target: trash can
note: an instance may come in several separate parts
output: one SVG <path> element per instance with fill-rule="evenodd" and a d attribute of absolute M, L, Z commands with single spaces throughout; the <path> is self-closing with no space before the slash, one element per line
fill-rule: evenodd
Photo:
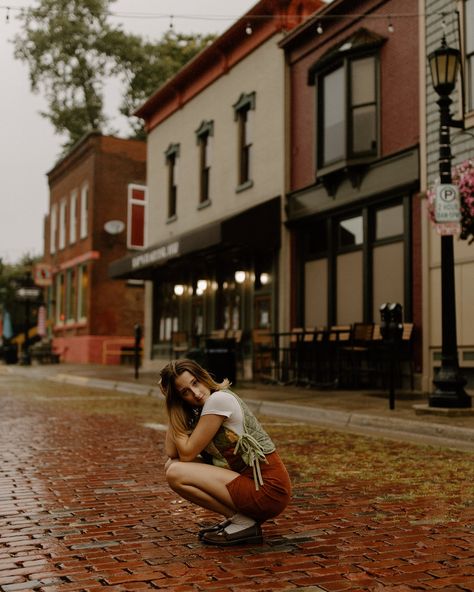
<path fill-rule="evenodd" d="M 207 369 L 207 358 L 206 351 L 201 348 L 191 348 L 178 357 L 192 360 L 196 362 L 203 367 Z"/>
<path fill-rule="evenodd" d="M 223 338 L 219 339 L 213 338 L 206 339 L 206 356 L 207 364 L 206 368 L 211 374 L 217 382 L 221 382 L 226 378 L 233 384 L 236 380 L 236 344 L 235 339 Z"/>

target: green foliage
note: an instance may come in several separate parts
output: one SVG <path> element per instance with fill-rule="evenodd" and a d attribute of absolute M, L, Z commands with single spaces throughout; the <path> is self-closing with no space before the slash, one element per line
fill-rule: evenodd
<path fill-rule="evenodd" d="M 40 0 L 37 7 L 27 9 L 23 14 L 24 32 L 15 38 L 15 57 L 27 62 L 29 67 L 31 88 L 35 92 L 43 92 L 50 109 L 43 114 L 53 125 L 58 134 L 68 134 L 67 148 L 75 143 L 84 133 L 101 128 L 105 122 L 103 111 L 103 82 L 109 71 L 108 60 L 98 48 L 99 41 L 109 30 L 106 19 L 109 0 Z"/>
<path fill-rule="evenodd" d="M 85 134 L 93 130 L 101 130 L 108 124 L 104 112 L 104 82 L 111 76 L 118 77 L 124 85 L 123 100 L 119 111 L 129 119 L 136 136 L 143 135 L 142 123 L 131 115 L 150 95 L 215 37 L 208 35 L 184 35 L 167 32 L 157 44 L 144 40 L 140 36 L 128 34 L 107 22 L 110 4 L 115 0 L 39 0 L 36 7 L 26 9 L 22 15 L 23 31 L 15 39 L 15 57 L 28 63 L 32 91 L 44 94 L 48 104 L 48 110 L 41 114 L 52 123 L 56 132 L 67 137 L 64 147 L 66 151 Z"/>
<path fill-rule="evenodd" d="M 132 117 L 134 112 L 161 86 L 172 77 L 187 63 L 215 39 L 215 35 L 191 35 L 177 34 L 170 30 L 164 34 L 159 42 L 152 43 L 137 36 L 128 35 L 115 31 L 106 37 L 106 46 L 104 50 L 111 51 L 116 64 L 114 71 L 126 80 L 127 88 L 119 111 L 125 116 L 131 118 L 130 122 L 137 136 L 142 136 L 142 122 Z"/>

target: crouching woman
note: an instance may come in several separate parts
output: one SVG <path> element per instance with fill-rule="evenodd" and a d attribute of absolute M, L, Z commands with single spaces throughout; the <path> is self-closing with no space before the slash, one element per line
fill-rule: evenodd
<path fill-rule="evenodd" d="M 165 467 L 167 481 L 171 488 L 182 497 L 197 505 L 222 515 L 225 519 L 212 526 L 201 529 L 198 536 L 204 543 L 223 546 L 247 543 L 258 543 L 263 541 L 261 526 L 263 522 L 280 514 L 290 502 L 291 486 L 288 473 L 269 436 L 243 401 L 229 389 L 230 383 L 226 380 L 220 384 L 216 383 L 207 371 L 193 360 L 181 359 L 171 362 L 160 371 L 160 388 L 165 397 L 169 424 L 166 439 L 166 453 L 168 457 Z"/>

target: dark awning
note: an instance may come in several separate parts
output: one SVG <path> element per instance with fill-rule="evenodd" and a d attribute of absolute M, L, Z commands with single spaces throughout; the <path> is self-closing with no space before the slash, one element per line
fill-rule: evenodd
<path fill-rule="evenodd" d="M 134 279 L 152 279 L 154 272 L 156 268 L 187 255 L 219 246 L 223 248 L 234 248 L 258 251 L 277 250 L 280 245 L 280 196 L 247 210 L 235 216 L 212 223 L 175 237 L 113 262 L 109 266 L 109 276 L 113 278 Z"/>

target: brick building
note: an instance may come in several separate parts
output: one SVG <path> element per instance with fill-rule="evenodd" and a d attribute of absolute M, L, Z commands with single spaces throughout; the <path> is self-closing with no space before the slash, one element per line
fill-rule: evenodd
<path fill-rule="evenodd" d="M 92 132 L 75 145 L 48 173 L 50 193 L 49 212 L 45 218 L 44 241 L 44 262 L 51 266 L 52 284 L 47 291 L 47 306 L 54 346 L 60 352 L 64 361 L 79 363 L 117 363 L 121 357 L 116 352 L 133 343 L 134 325 L 143 322 L 143 286 L 138 282 L 109 280 L 107 269 L 110 262 L 122 256 L 129 249 L 140 249 L 144 247 L 146 193 L 146 145 L 143 141 L 121 139 Z"/>
<path fill-rule="evenodd" d="M 292 327 L 325 327 L 380 322 L 379 308 L 383 302 L 398 302 L 403 305 L 405 321 L 414 323 L 416 336 L 421 334 L 421 201 L 417 196 L 419 189 L 419 44 L 417 4 L 411 0 L 366 0 L 357 2 L 338 0 L 325 7 L 288 35 L 280 44 L 288 58 L 290 88 L 290 185 L 287 200 L 288 226 L 292 235 L 291 304 Z M 419 345 L 416 361 L 420 370 L 421 350 Z"/>

